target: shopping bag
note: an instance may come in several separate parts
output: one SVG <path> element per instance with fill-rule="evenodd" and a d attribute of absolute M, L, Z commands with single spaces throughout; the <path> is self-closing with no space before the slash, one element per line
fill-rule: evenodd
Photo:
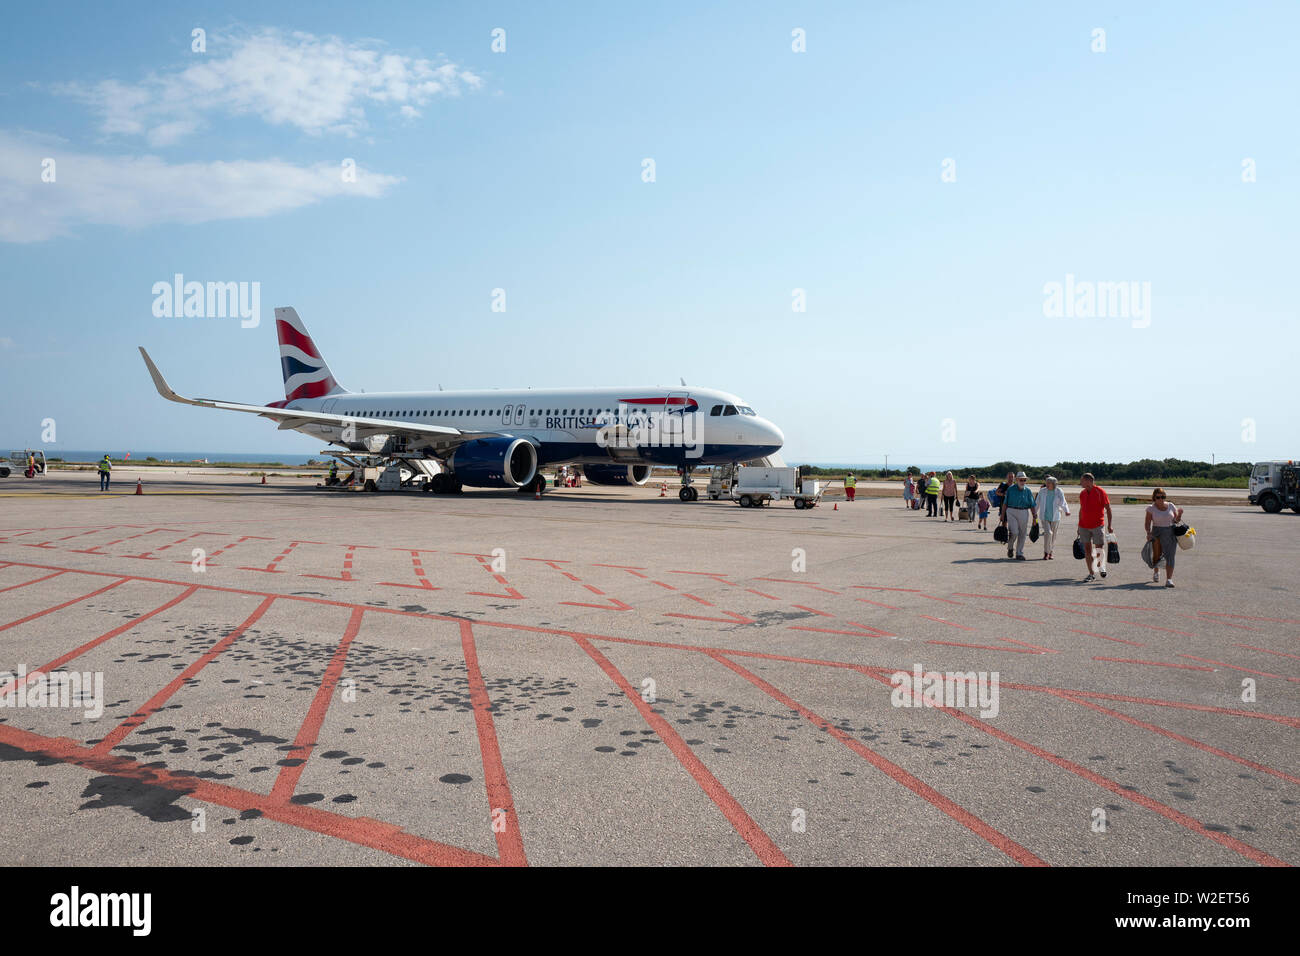
<path fill-rule="evenodd" d="M 1117 540 L 1114 534 L 1106 534 L 1107 548 L 1107 563 L 1112 564 L 1120 563 L 1120 553 Z"/>
<path fill-rule="evenodd" d="M 1155 568 L 1156 560 L 1153 555 L 1153 551 L 1154 541 L 1148 540 L 1141 549 L 1141 557 L 1144 563 L 1150 568 Z"/>
<path fill-rule="evenodd" d="M 1193 548 L 1195 543 L 1196 532 L 1194 528 L 1189 528 L 1185 535 L 1176 538 L 1177 543 L 1179 548 L 1185 550 Z"/>

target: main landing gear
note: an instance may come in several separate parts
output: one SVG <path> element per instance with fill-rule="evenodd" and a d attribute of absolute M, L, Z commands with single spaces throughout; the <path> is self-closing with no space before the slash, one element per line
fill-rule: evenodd
<path fill-rule="evenodd" d="M 462 483 L 451 474 L 440 472 L 429 479 L 423 486 L 424 490 L 437 494 L 460 494 L 463 489 Z"/>
<path fill-rule="evenodd" d="M 679 467 L 678 471 L 681 478 L 682 485 L 679 491 L 679 499 L 683 502 L 693 502 L 697 500 L 699 495 L 697 489 L 692 486 L 692 478 L 691 474 L 693 469 L 691 466 Z"/>

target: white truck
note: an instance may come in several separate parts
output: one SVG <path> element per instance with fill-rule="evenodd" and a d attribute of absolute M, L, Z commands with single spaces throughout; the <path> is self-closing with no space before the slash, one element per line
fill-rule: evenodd
<path fill-rule="evenodd" d="M 1266 513 L 1279 513 L 1285 506 L 1300 514 L 1300 466 L 1293 460 L 1255 463 L 1249 480 L 1248 499 L 1251 504 L 1261 506 Z"/>
<path fill-rule="evenodd" d="M 786 498 L 793 500 L 795 508 L 800 510 L 815 507 L 820 500 L 821 490 L 819 481 L 807 478 L 800 479 L 798 469 L 791 467 L 745 467 L 738 470 L 730 489 L 730 496 L 742 507 L 760 507 L 770 501 Z"/>

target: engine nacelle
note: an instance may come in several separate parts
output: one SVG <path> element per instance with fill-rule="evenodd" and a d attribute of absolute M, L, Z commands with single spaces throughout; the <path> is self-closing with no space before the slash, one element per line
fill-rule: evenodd
<path fill-rule="evenodd" d="M 651 476 L 651 466 L 642 464 L 640 465 L 582 465 L 583 471 L 588 481 L 597 485 L 644 486 Z"/>
<path fill-rule="evenodd" d="M 466 486 L 488 488 L 515 488 L 525 486 L 535 478 L 538 461 L 537 450 L 529 441 L 517 438 L 490 438 L 470 441 L 460 446 L 447 461 L 456 479 Z"/>

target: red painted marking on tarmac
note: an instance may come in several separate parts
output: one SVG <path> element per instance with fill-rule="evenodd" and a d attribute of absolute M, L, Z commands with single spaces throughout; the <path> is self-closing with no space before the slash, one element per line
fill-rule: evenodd
<path fill-rule="evenodd" d="M 630 573 L 634 573 L 637 577 L 646 578 L 648 575 L 638 574 L 636 572 L 647 570 L 646 568 L 637 566 L 624 566 L 609 564 L 598 564 L 592 565 L 598 567 L 604 567 L 625 570 Z"/>
<path fill-rule="evenodd" d="M 857 585 L 852 585 L 853 588 L 866 589 L 880 591 L 889 591 L 915 593 L 920 593 L 919 589 L 888 587 Z"/>
<path fill-rule="evenodd" d="M 768 695 L 833 737 L 894 780 L 983 839 L 994 847 L 1022 865 L 1047 866 L 1046 862 L 919 779 L 866 746 L 824 718 L 804 706 L 768 682 L 723 655 L 714 653 L 708 655 L 741 676 Z"/>
<path fill-rule="evenodd" d="M 180 603 L 199 590 L 199 585 L 191 585 L 180 594 L 161 605 L 87 642 L 47 663 L 36 671 L 28 672 L 27 677 L 22 681 L 22 685 L 28 683 L 37 672 L 48 673 L 58 669 L 68 662 L 118 635 L 131 630 L 144 621 Z M 0 696 L 7 695 L 21 685 L 15 680 L 0 691 Z"/>
<path fill-rule="evenodd" d="M 919 616 L 925 619 L 944 624 L 954 627 L 970 631 L 977 630 L 971 627 L 935 617 L 923 614 Z"/>
<path fill-rule="evenodd" d="M 232 644 L 269 609 L 275 599 L 267 597 L 247 619 L 222 638 L 125 720 L 92 747 L 92 753 L 106 754 L 130 734 L 134 729 L 143 724 L 167 702 L 175 693 Z"/>
<path fill-rule="evenodd" d="M 98 554 L 107 554 L 99 549 L 110 547 L 121 542 L 156 533 L 166 531 L 174 533 L 181 533 L 182 529 L 160 528 L 153 528 L 133 535 L 129 535 L 106 543 L 93 545 L 90 549 L 68 549 L 75 553 Z"/>
<path fill-rule="evenodd" d="M 1213 668 L 1202 667 L 1136 659 L 1128 659 L 1098 656 L 1091 658 L 1096 661 L 1116 662 L 1130 664 L 1162 667 L 1166 668 L 1212 672 Z"/>
<path fill-rule="evenodd" d="M 665 589 L 672 591 L 677 591 L 677 588 L 664 582 L 656 580 L 652 580 L 652 583 Z"/>
<path fill-rule="evenodd" d="M 205 535 L 222 534 L 221 532 L 205 531 L 198 531 L 167 544 L 138 555 L 124 555 L 123 557 L 151 559 L 151 555 L 171 548 L 199 536 Z"/>
<path fill-rule="evenodd" d="M 109 530 L 116 528 L 116 525 L 109 525 L 107 526 L 99 527 L 84 531 L 79 532 L 57 539 L 59 541 L 65 541 L 77 537 Z"/>
<path fill-rule="evenodd" d="M 610 598 L 610 604 L 604 604 L 568 601 L 557 602 L 561 605 L 583 607 L 616 611 L 622 611 L 633 610 L 632 607 L 615 598 Z"/>
<path fill-rule="evenodd" d="M 1279 652 L 1251 645 L 1239 644 L 1234 644 L 1233 646 L 1246 649 L 1250 649 L 1272 655 L 1290 658 L 1300 660 L 1300 655 L 1296 655 Z"/>
<path fill-rule="evenodd" d="M 682 591 L 682 596 L 708 607 L 714 607 L 715 605 L 704 599 Z"/>
<path fill-rule="evenodd" d="M 0 626 L 1 631 L 20 625 L 93 597 L 126 583 L 130 579 L 126 577 L 121 577 L 114 575 L 118 580 L 89 593 Z"/>
<path fill-rule="evenodd" d="M 984 613 L 992 614 L 1014 619 L 1024 622 L 1043 625 L 1047 622 L 1027 618 L 990 609 L 979 608 L 978 610 Z"/>
<path fill-rule="evenodd" d="M 805 626 L 789 625 L 788 629 L 821 633 L 836 634 L 858 637 L 880 637 L 886 635 L 867 632 Z"/>
<path fill-rule="evenodd" d="M 1006 637 L 1001 637 L 998 639 L 1006 642 L 1013 643 L 1028 648 L 1032 648 L 1044 653 L 1059 653 L 1059 651 L 1030 643 L 1017 640 Z"/>
<path fill-rule="evenodd" d="M 398 826 L 363 817 L 354 818 L 311 807 L 278 802 L 265 795 L 187 775 L 176 774 L 154 766 L 146 767 L 131 759 L 113 755 L 100 755 L 66 738 L 44 737 L 0 723 L 0 742 L 32 754 L 113 776 L 175 791 L 196 800 L 238 811 L 258 810 L 265 818 L 431 866 L 495 866 L 498 862 L 490 857 L 406 833 Z"/>
<path fill-rule="evenodd" d="M 880 607 L 892 610 L 899 610 L 897 606 L 890 605 L 875 601 L 858 597 L 855 597 L 854 600 Z"/>
<path fill-rule="evenodd" d="M 305 573 L 298 575 L 301 576 L 318 579 L 348 581 L 354 580 L 352 573 L 352 569 L 355 550 L 360 547 L 365 547 L 369 548 L 374 546 L 354 545 L 348 545 L 346 548 L 341 576 L 334 576 L 319 574 L 309 574 Z"/>
<path fill-rule="evenodd" d="M 236 541 L 217 550 L 211 553 L 207 557 L 207 562 L 211 567 L 212 563 L 212 559 L 231 550 L 245 541 L 254 539 L 261 540 L 275 540 L 267 537 L 252 535 L 244 535 L 239 537 Z M 190 563 L 182 561 L 181 563 Z"/>
<path fill-rule="evenodd" d="M 270 573 L 284 573 L 277 570 L 276 566 L 282 561 L 302 542 L 293 541 L 264 568 L 242 567 L 241 570 L 260 571 Z"/>
<path fill-rule="evenodd" d="M 936 707 L 952 717 L 972 727 L 1034 755 L 1092 783 L 1158 814 L 1192 831 L 1208 838 L 1261 865 L 1286 866 L 1285 862 L 1225 834 L 1209 830 L 1198 821 L 1141 793 L 1128 790 L 1112 780 L 999 729 L 959 711 L 944 707 Z M 887 682 L 887 678 L 875 678 Z"/>
<path fill-rule="evenodd" d="M 963 596 L 975 598 L 981 598 L 997 600 L 1022 601 L 1028 601 L 1029 598 L 1019 597 L 980 594 L 960 592 L 956 592 L 954 596 Z"/>
<path fill-rule="evenodd" d="M 426 590 L 438 590 L 442 589 L 432 585 L 428 579 L 420 557 L 420 550 L 409 550 L 414 572 L 419 583 L 413 584 L 386 581 L 377 583 L 384 585 Z"/>
<path fill-rule="evenodd" d="M 1300 624 L 1300 620 L 1290 619 L 1280 619 L 1274 618 L 1221 613 L 1204 611 L 1201 611 L 1197 614 L 1210 617 L 1228 617 L 1232 618 L 1275 623 L 1281 623 Z"/>
<path fill-rule="evenodd" d="M 1188 637 L 1196 637 L 1197 635 L 1192 633 L 1179 630 L 1161 627 L 1144 623 L 1125 620 L 1121 620 L 1120 623 L 1176 634 Z"/>
<path fill-rule="evenodd" d="M 70 568 L 24 562 L 10 562 L 11 566 L 50 570 L 158 584 L 191 587 L 206 591 L 274 598 L 313 604 L 430 620 L 460 623 L 461 618 L 431 613 L 365 605 L 308 596 L 267 592 L 253 589 L 204 584 L 196 585 L 172 579 Z M 704 647 L 627 638 L 502 621 L 475 621 L 479 627 L 490 627 L 571 638 L 577 636 L 618 643 L 695 652 L 715 651 L 728 655 L 836 668 L 856 669 L 865 673 L 898 671 L 899 667 L 871 667 L 848 662 L 787 656 L 740 649 Z M 1134 703 L 1269 721 L 1300 729 L 1300 718 L 1251 710 L 1242 710 L 1137 696 L 1109 694 L 1078 689 L 1006 682 L 1001 685 L 1004 689 L 1048 693 L 1064 691 L 1084 698 Z"/>
<path fill-rule="evenodd" d="M 682 613 L 665 613 L 663 616 L 685 619 L 725 623 L 730 623 L 753 624 L 754 620 L 730 611 L 723 610 L 720 612 L 728 617 L 715 617 L 700 615 L 694 615 Z"/>
<path fill-rule="evenodd" d="M 1242 672 L 1286 680 L 1292 682 L 1300 682 L 1300 678 L 1286 676 L 1238 666 L 1219 661 L 1212 660 L 1186 654 L 1179 654 L 1178 656 L 1189 659 L 1208 663 Z"/>
<path fill-rule="evenodd" d="M 525 599 L 525 596 L 509 585 L 504 575 L 493 572 L 489 560 L 492 555 L 464 555 L 475 557 L 483 569 L 493 576 L 495 580 L 505 588 L 506 593 L 501 594 L 488 592 L 466 592 L 472 596 L 479 596 L 499 598 Z"/>
<path fill-rule="evenodd" d="M 1085 613 L 1054 605 L 1037 602 L 1029 602 L 1035 606 L 1042 607 L 1078 616 L 1089 616 Z"/>
<path fill-rule="evenodd" d="M 1122 713 L 1076 697 L 1063 691 L 1055 695 L 1080 705 L 1201 750 L 1208 753 L 1230 760 L 1248 768 L 1271 775 L 1295 784 L 1300 784 L 1300 777 L 1266 766 L 1205 743 Z"/>
<path fill-rule="evenodd" d="M 717 779 L 666 720 L 646 703 L 618 669 L 583 636 L 573 633 L 572 637 L 579 646 L 623 692 L 682 765 L 750 847 L 762 863 L 769 866 L 788 866 L 792 864 L 780 849 Z"/>
<path fill-rule="evenodd" d="M 1073 606 L 1098 607 L 1098 608 L 1115 609 L 1146 611 L 1157 610 L 1152 608 L 1090 602 L 1069 602 Z"/>
<path fill-rule="evenodd" d="M 0 589 L 0 593 L 18 589 L 47 580 L 69 572 L 60 570 L 34 579 Z"/>
<path fill-rule="evenodd" d="M 792 606 L 800 610 L 824 617 L 835 617 L 835 615 L 805 606 L 796 604 L 792 604 Z"/>
<path fill-rule="evenodd" d="M 1000 646 L 957 642 L 933 640 L 928 640 L 924 643 L 935 645 L 952 646 L 1001 651 L 1014 653 L 1031 654 L 1038 654 L 1042 651 L 1004 647 Z"/>
<path fill-rule="evenodd" d="M 1077 633 L 1099 638 L 1114 642 L 1121 643 L 1137 647 L 1146 646 L 1142 643 L 1113 637 L 1093 632 L 1070 628 L 1069 631 L 1073 633 Z"/>
<path fill-rule="evenodd" d="M 482 760 L 485 784 L 491 816 L 495 816 L 497 810 L 505 811 L 505 828 L 494 832 L 501 863 L 508 866 L 526 866 L 527 862 L 522 839 L 521 827 L 504 767 L 491 710 L 492 705 L 480 669 L 471 623 L 463 620 L 460 624 L 461 643 L 467 670 L 470 698 L 474 713 Z"/>
<path fill-rule="evenodd" d="M 295 766 L 283 766 L 272 788 L 271 799 L 286 803 L 291 798 L 315 745 L 338 680 L 342 672 L 350 646 L 359 630 L 363 615 L 362 608 L 354 609 L 346 627 L 345 632 L 324 674 L 320 685 L 294 741 L 293 749 L 288 752 L 288 758 L 302 761 Z"/>
<path fill-rule="evenodd" d="M 949 599 L 918 592 L 918 596 L 931 600 L 952 604 L 955 605 L 962 606 L 962 602 L 957 602 Z"/>
<path fill-rule="evenodd" d="M 751 588 L 745 588 L 746 591 L 761 597 L 772 600 L 781 600 L 777 597 Z"/>

